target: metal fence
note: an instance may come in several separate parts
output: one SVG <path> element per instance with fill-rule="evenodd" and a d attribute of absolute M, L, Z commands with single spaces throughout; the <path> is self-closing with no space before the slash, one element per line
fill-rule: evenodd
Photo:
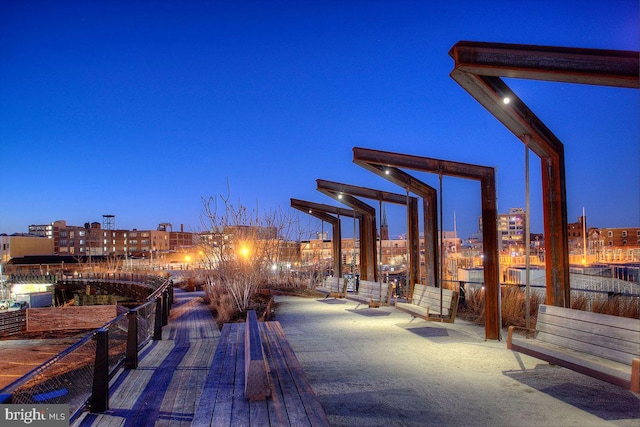
<path fill-rule="evenodd" d="M 13 310 L 11 311 L 6 311 L 0 314 L 0 337 L 20 333 L 26 330 L 26 310 Z"/>
<path fill-rule="evenodd" d="M 576 273 L 570 273 L 570 280 L 571 285 L 570 294 L 571 301 L 582 297 L 586 303 L 586 309 L 590 311 L 595 303 L 603 300 L 616 298 L 618 302 L 623 302 L 630 306 L 636 307 L 640 312 L 640 286 L 634 283 L 614 278 L 580 274 Z M 460 291 L 461 297 L 461 302 L 464 302 L 464 295 L 468 292 L 476 291 L 484 287 L 484 282 L 455 282 L 449 281 L 452 288 Z M 539 296 L 544 300 L 546 293 L 546 282 L 545 277 L 531 281 L 530 288 L 531 293 Z M 522 290 L 526 289 L 524 284 L 501 284 L 501 287 L 510 286 L 516 286 Z"/>
<path fill-rule="evenodd" d="M 122 368 L 137 368 L 139 351 L 152 339 L 158 340 L 162 339 L 162 326 L 167 325 L 169 310 L 173 302 L 173 283 L 165 278 L 162 282 L 143 304 L 119 316 L 102 327 L 86 335 L 78 342 L 31 371 L 0 391 L 0 403 L 23 404 L 68 404 L 70 408 L 70 418 L 72 422 L 87 406 L 93 412 L 101 412 L 108 409 L 109 382 Z M 152 282 L 157 285 L 159 280 L 145 278 L 145 283 Z"/>

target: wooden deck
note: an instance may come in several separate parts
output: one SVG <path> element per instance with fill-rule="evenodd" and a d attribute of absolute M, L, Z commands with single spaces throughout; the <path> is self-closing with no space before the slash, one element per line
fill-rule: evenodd
<path fill-rule="evenodd" d="M 318 401 L 291 347 L 279 322 L 275 321 L 259 322 L 259 327 L 263 348 L 268 365 L 272 394 L 265 400 L 250 401 L 245 396 L 244 390 L 245 370 L 245 347 L 244 343 L 246 327 L 245 323 L 224 324 L 220 344 L 216 350 L 212 367 L 194 418 L 194 426 L 230 427 L 239 426 L 318 426 L 327 427 L 329 423 L 324 410 Z"/>
<path fill-rule="evenodd" d="M 141 351 L 138 369 L 123 370 L 112 382 L 109 405 L 109 410 L 101 414 L 84 414 L 72 425 L 77 426 L 191 426 L 196 408 L 209 371 L 220 334 L 209 309 L 202 301 L 202 292 L 189 293 L 176 289 L 168 325 L 164 327 L 161 341 L 154 341 Z"/>

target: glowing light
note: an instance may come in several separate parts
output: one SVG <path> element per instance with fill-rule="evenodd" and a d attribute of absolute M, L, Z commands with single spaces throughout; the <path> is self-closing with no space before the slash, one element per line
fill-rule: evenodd
<path fill-rule="evenodd" d="M 503 99 L 503 103 L 505 104 L 509 104 L 511 100 L 510 99 L 509 97 L 504 97 Z"/>

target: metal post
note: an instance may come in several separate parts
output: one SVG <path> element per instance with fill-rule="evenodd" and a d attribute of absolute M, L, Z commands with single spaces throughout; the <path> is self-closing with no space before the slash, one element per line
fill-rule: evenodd
<path fill-rule="evenodd" d="M 128 329 L 126 353 L 125 357 L 124 366 L 127 369 L 137 369 L 139 360 L 138 357 L 138 311 L 132 308 L 127 314 L 128 320 Z"/>
<path fill-rule="evenodd" d="M 158 296 L 155 301 L 156 303 L 155 312 L 154 331 L 153 340 L 162 340 L 162 325 L 163 319 L 162 310 L 163 312 L 162 303 L 162 297 Z"/>
<path fill-rule="evenodd" d="M 169 306 L 169 299 L 168 290 L 165 289 L 162 293 L 162 308 L 163 306 L 162 315 L 162 326 L 166 326 L 168 324 Z"/>
<path fill-rule="evenodd" d="M 530 135 L 525 135 L 525 205 L 525 259 L 526 263 L 525 294 L 525 314 L 526 328 L 530 329 L 530 255 L 530 202 L 529 173 L 529 149 Z"/>
<path fill-rule="evenodd" d="M 439 205 L 440 213 L 439 211 L 440 237 L 440 268 L 439 281 L 438 285 L 440 289 L 440 313 L 443 314 L 443 292 L 444 264 L 445 257 L 444 256 L 444 241 L 443 218 L 443 187 L 442 183 L 443 177 L 441 171 L 439 174 Z"/>
<path fill-rule="evenodd" d="M 108 329 L 102 328 L 97 331 L 95 336 L 96 344 L 96 349 L 93 382 L 92 393 L 90 403 L 90 408 L 91 412 L 104 412 L 109 409 L 109 377 L 108 354 Z"/>
<path fill-rule="evenodd" d="M 379 289 L 379 293 L 380 303 L 384 302 L 383 301 L 382 292 L 382 282 L 383 278 L 382 267 L 382 259 L 383 255 L 382 250 L 382 222 L 383 218 L 382 209 L 382 199 L 379 199 L 379 213 L 380 217 L 379 222 L 379 230 L 378 234 L 379 238 L 378 251 L 378 264 L 379 268 L 378 269 Z M 388 300 L 387 303 L 391 303 Z"/>

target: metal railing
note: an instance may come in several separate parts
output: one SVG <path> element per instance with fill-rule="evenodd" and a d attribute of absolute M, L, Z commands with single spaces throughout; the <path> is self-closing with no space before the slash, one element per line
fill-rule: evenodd
<path fill-rule="evenodd" d="M 154 288 L 163 285 L 165 279 L 159 276 L 131 273 L 109 272 L 79 272 L 71 274 L 64 274 L 60 273 L 43 275 L 31 274 L 13 274 L 9 276 L 8 282 L 14 284 L 36 283 L 49 284 L 55 284 L 61 281 L 73 280 L 110 281 L 117 281 L 137 283 L 154 287 Z"/>
<path fill-rule="evenodd" d="M 103 412 L 109 408 L 109 382 L 122 368 L 135 369 L 138 365 L 138 353 L 149 341 L 162 339 L 162 327 L 167 324 L 170 308 L 173 303 L 173 282 L 168 279 L 163 279 L 163 283 L 148 297 L 146 302 L 132 309 L 85 336 L 76 343 L 12 383 L 0 391 L 0 403 L 23 404 L 69 404 L 71 421 L 77 418 L 86 407 L 92 412 Z"/>

